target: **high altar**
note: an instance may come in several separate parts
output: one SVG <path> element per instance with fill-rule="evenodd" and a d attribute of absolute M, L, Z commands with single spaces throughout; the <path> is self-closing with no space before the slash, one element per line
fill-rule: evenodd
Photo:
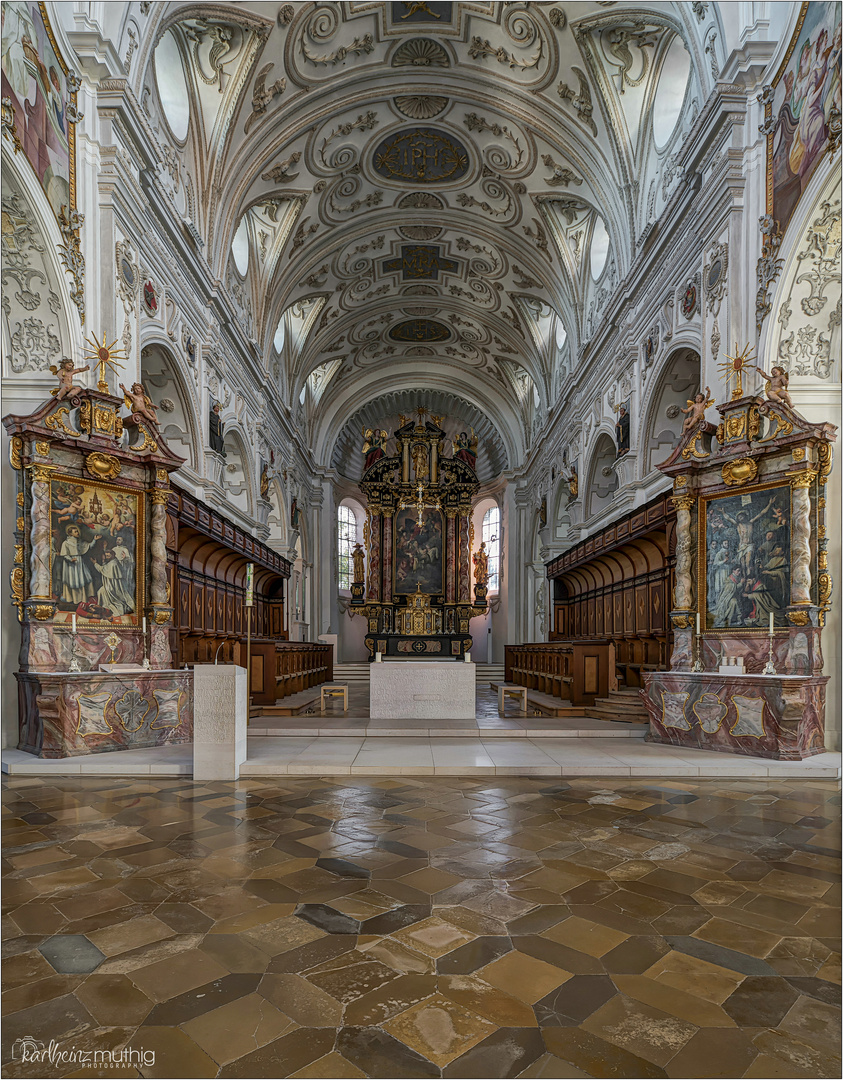
<path fill-rule="evenodd" d="M 644 674 L 642 694 L 650 719 L 649 741 L 763 757 L 798 760 L 823 752 L 826 678 L 822 673 L 821 637 L 832 588 L 827 566 L 826 491 L 836 430 L 832 424 L 808 422 L 792 408 L 786 373 L 776 367 L 768 377 L 767 400 L 743 394 L 742 373 L 747 357 L 730 357 L 735 385 L 731 400 L 717 406 L 722 421 L 716 427 L 704 420 L 707 394 L 690 403 L 683 436 L 671 457 L 658 468 L 673 479 L 673 502 L 678 513 L 673 611 L 674 645 L 669 671 Z"/>
<path fill-rule="evenodd" d="M 192 734 L 192 676 L 189 671 L 173 670 L 169 634 L 172 615 L 167 577 L 166 507 L 170 492 L 169 475 L 184 460 L 170 452 L 157 429 L 154 408 L 138 383 L 119 397 L 111 394 L 102 367 L 97 391 L 72 386 L 73 363 L 62 361 L 59 391 L 29 416 L 8 415 L 2 420 L 10 438 L 10 461 L 17 477 L 12 592 L 21 627 L 18 681 L 19 693 L 20 749 L 47 759 L 189 741 Z"/>
<path fill-rule="evenodd" d="M 387 455 L 387 431 L 366 431 L 364 474 L 359 485 L 369 504 L 365 534 L 368 561 L 367 574 L 356 571 L 350 611 L 364 615 L 369 625 L 365 641 L 370 654 L 417 660 L 462 659 L 470 649 L 469 619 L 486 611 L 485 554 L 481 554 L 472 598 L 471 567 L 472 526 L 471 521 L 472 499 L 479 486 L 475 470 L 477 442 L 463 433 L 452 444 L 450 456 L 443 453 L 445 436 L 440 417 L 431 417 L 420 407 L 417 423 L 401 418 L 392 455 Z"/>

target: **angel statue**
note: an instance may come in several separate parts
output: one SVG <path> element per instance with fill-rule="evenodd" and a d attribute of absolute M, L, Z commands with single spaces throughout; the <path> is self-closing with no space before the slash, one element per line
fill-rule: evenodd
<path fill-rule="evenodd" d="M 129 391 L 121 382 L 119 385 L 124 394 L 125 406 L 129 408 L 133 416 L 137 416 L 144 420 L 157 426 L 158 423 L 156 409 L 151 400 L 146 394 L 143 385 L 139 382 L 135 382 Z"/>
<path fill-rule="evenodd" d="M 385 456 L 385 447 L 388 436 L 386 430 L 370 429 L 363 429 L 364 440 L 363 453 L 365 454 L 364 471 L 365 473 L 376 461 Z"/>
<path fill-rule="evenodd" d="M 706 410 L 714 403 L 710 395 L 710 388 L 706 385 L 704 393 L 698 392 L 693 400 L 687 399 L 687 408 L 680 408 L 681 413 L 688 414 L 683 422 L 682 431 L 683 437 L 695 430 L 704 419 Z"/>
<path fill-rule="evenodd" d="M 362 584 L 365 580 L 364 568 L 365 558 L 364 550 L 358 541 L 352 553 L 353 569 L 353 582 L 356 584 Z"/>
<path fill-rule="evenodd" d="M 754 364 L 755 368 L 766 382 L 766 392 L 768 400 L 777 403 L 781 403 L 793 409 L 793 403 L 788 389 L 789 381 L 789 376 L 786 370 L 779 366 L 773 366 L 769 376 L 759 367 Z"/>
<path fill-rule="evenodd" d="M 59 379 L 59 387 L 50 391 L 57 401 L 60 401 L 83 388 L 73 385 L 73 377 L 91 369 L 89 364 L 79 368 L 74 368 L 74 360 L 64 356 L 59 362 L 58 366 L 51 364 L 49 370 Z"/>
<path fill-rule="evenodd" d="M 481 542 L 480 549 L 473 554 L 475 584 L 479 586 L 485 586 L 488 578 L 488 556 L 485 542 Z"/>

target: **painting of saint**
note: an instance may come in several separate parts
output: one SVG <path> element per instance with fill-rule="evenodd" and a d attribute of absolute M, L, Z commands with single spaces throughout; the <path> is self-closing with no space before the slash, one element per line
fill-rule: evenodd
<path fill-rule="evenodd" d="M 2 6 L 2 97 L 10 99 L 18 134 L 27 158 L 34 168 L 43 189 L 57 217 L 63 207 L 69 207 L 72 145 L 71 127 L 68 121 L 68 107 L 71 102 L 65 67 L 55 50 L 39 4 L 25 0 L 7 0 Z"/>
<path fill-rule="evenodd" d="M 422 514 L 422 525 L 418 524 L 418 511 L 413 506 L 397 512 L 395 519 L 394 544 L 394 593 L 404 595 L 416 592 L 417 588 L 429 595 L 440 594 L 443 590 L 443 525 L 440 511 L 426 508 Z"/>
<path fill-rule="evenodd" d="M 768 185 L 772 179 L 772 206 L 768 205 L 768 211 L 784 232 L 802 193 L 828 145 L 830 119 L 841 116 L 841 7 L 835 0 L 814 0 L 807 5 L 804 18 L 789 52 L 773 83 L 774 88 L 770 115 L 774 122 L 772 131 L 768 138 Z"/>
<path fill-rule="evenodd" d="M 58 606 L 56 622 L 70 622 L 75 612 L 78 620 L 136 625 L 140 617 L 137 574 L 138 522 L 143 519 L 137 493 L 76 480 L 55 478 L 51 484 L 51 541 L 52 595 Z"/>
<path fill-rule="evenodd" d="M 728 628 L 768 628 L 771 611 L 777 625 L 786 625 L 785 610 L 790 601 L 790 488 L 784 486 L 763 491 L 716 498 L 705 502 L 705 568 L 706 624 L 709 629 Z"/>

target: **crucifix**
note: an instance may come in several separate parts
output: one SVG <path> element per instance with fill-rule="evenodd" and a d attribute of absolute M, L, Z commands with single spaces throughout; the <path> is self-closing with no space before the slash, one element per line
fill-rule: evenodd
<path fill-rule="evenodd" d="M 417 497 L 415 501 L 411 503 L 401 500 L 399 503 L 399 509 L 404 509 L 411 505 L 416 508 L 418 515 L 417 524 L 420 528 L 423 523 L 423 511 L 425 508 L 441 510 L 441 502 L 437 499 L 435 503 L 425 503 L 425 486 L 420 480 L 417 486 Z"/>

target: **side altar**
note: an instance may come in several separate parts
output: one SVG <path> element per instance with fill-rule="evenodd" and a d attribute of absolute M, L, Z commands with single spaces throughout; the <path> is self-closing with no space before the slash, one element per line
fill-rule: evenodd
<path fill-rule="evenodd" d="M 64 359 L 57 370 L 60 385 L 51 398 L 28 416 L 8 415 L 2 420 L 10 439 L 10 463 L 16 477 L 16 511 L 11 589 L 21 628 L 18 672 L 20 749 L 47 759 L 189 741 L 192 735 L 192 673 L 173 669 L 169 634 L 172 614 L 167 577 L 166 506 L 170 492 L 169 474 L 184 461 L 169 450 L 158 429 L 155 409 L 138 382 L 117 397 L 109 389 L 104 366 L 114 366 L 103 342 L 93 357 L 101 366 L 97 391 L 73 385 L 74 362 Z"/>
<path fill-rule="evenodd" d="M 486 610 L 486 560 L 483 548 L 474 557 L 475 574 L 474 597 L 471 583 L 472 501 L 479 487 L 476 472 L 477 438 L 461 432 L 447 455 L 441 417 L 430 416 L 424 408 L 419 408 L 417 423 L 402 416 L 395 434 L 395 453 L 387 454 L 388 433 L 384 430 L 365 430 L 365 462 L 360 487 L 369 504 L 364 534 L 368 567 L 361 549 L 356 557 L 350 611 L 365 616 L 369 628 L 365 639 L 371 661 L 377 654 L 411 660 L 462 660 L 471 647 L 470 619 Z"/>
<path fill-rule="evenodd" d="M 716 406 L 721 418 L 717 427 L 705 420 L 709 388 L 689 405 L 679 445 L 659 469 L 672 478 L 677 527 L 674 600 L 671 614 L 674 642 L 669 671 L 644 673 L 641 693 L 650 718 L 649 741 L 767 758 L 800 760 L 824 751 L 826 678 L 820 640 L 833 588 L 827 566 L 826 492 L 836 428 L 828 423 L 811 423 L 794 410 L 787 388 L 787 373 L 777 367 L 767 376 L 767 399 L 743 394 L 742 377 L 749 360 L 745 353 L 729 358 L 728 373 L 735 383 L 730 400 Z"/>

